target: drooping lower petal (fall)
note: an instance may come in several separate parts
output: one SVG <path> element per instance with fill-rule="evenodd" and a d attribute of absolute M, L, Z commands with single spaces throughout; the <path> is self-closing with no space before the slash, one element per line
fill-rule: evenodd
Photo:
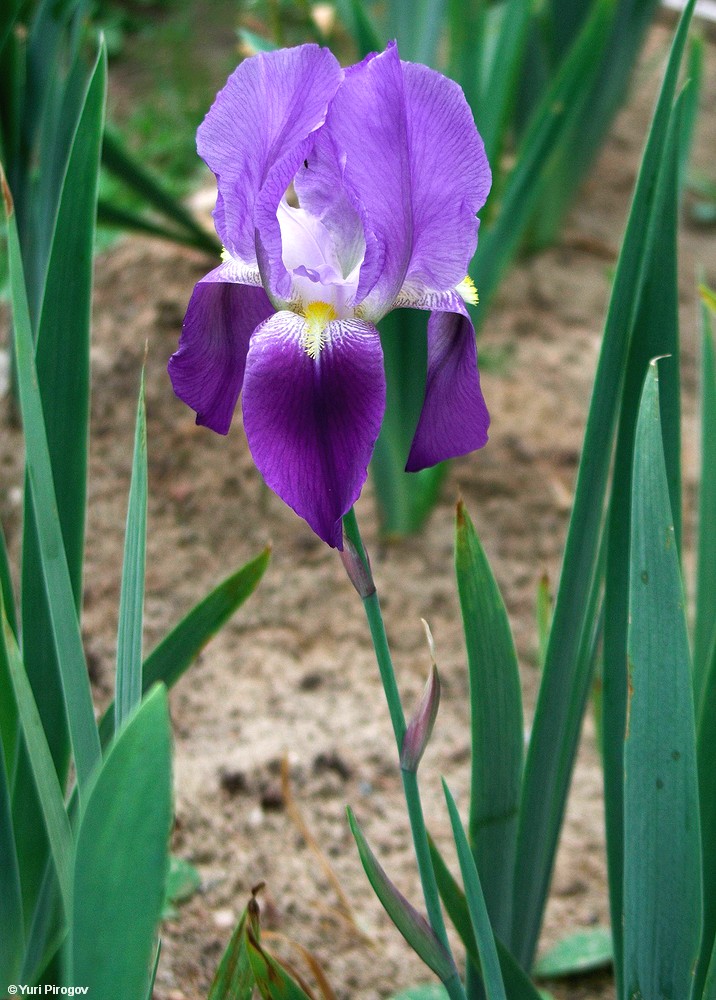
<path fill-rule="evenodd" d="M 382 352 L 377 331 L 373 325 L 354 319 L 329 322 L 320 333 L 320 343 L 307 344 L 307 325 L 303 317 L 281 310 L 261 325 L 251 339 L 244 380 L 243 399 L 244 425 L 252 455 L 267 484 L 306 521 L 321 538 L 334 547 L 342 548 L 341 518 L 355 502 L 366 479 L 368 464 L 379 432 L 385 405 L 385 384 Z"/>
<path fill-rule="evenodd" d="M 488 437 L 489 416 L 480 386 L 474 328 L 465 309 L 456 312 L 438 311 L 432 313 L 428 324 L 428 361 L 425 398 L 406 466 L 406 471 L 415 472 L 450 458 L 466 454 L 485 445 Z"/>
<path fill-rule="evenodd" d="M 170 359 L 168 368 L 175 394 L 197 412 L 196 422 L 223 434 L 228 432 L 238 397 L 241 391 L 250 336 L 256 327 L 275 312 L 262 286 L 240 285 L 224 278 L 232 272 L 231 266 L 222 265 L 196 284 L 184 320 L 178 351 Z"/>

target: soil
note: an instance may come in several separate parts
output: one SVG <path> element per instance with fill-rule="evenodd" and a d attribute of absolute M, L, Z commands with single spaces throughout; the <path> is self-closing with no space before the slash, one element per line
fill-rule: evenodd
<path fill-rule="evenodd" d="M 139 374 L 147 342 L 147 390 L 150 485 L 146 621 L 146 649 L 225 575 L 272 544 L 271 565 L 258 589 L 171 694 L 175 747 L 175 829 L 172 850 L 198 867 L 202 887 L 164 924 L 156 1000 L 204 999 L 219 958 L 253 885 L 264 879 L 263 924 L 314 951 L 340 998 L 376 1000 L 431 977 L 383 913 L 368 885 L 346 822 L 345 805 L 351 804 L 383 866 L 416 906 L 420 896 L 390 725 L 361 606 L 337 556 L 263 485 L 248 452 L 239 413 L 226 439 L 194 425 L 193 414 L 173 396 L 166 372 L 193 283 L 213 265 L 200 254 L 146 239 L 126 238 L 96 261 L 92 430 L 84 631 L 98 703 L 111 694 L 125 512 Z M 420 617 L 433 627 L 444 694 L 434 736 L 421 767 L 421 783 L 430 829 L 451 858 L 449 828 L 438 779 L 445 774 L 464 812 L 469 764 L 467 678 L 452 561 L 455 499 L 460 492 L 482 538 L 508 607 L 522 670 L 527 721 L 531 716 L 539 679 L 536 658 L 535 594 L 543 573 L 556 583 L 612 272 L 670 33 L 661 27 L 653 31 L 631 94 L 556 247 L 514 268 L 484 326 L 479 350 L 508 360 L 484 372 L 484 390 L 493 419 L 490 442 L 483 451 L 454 462 L 437 507 L 421 535 L 389 546 L 380 542 L 370 483 L 357 507 L 382 601 L 402 694 L 408 707 L 419 697 L 430 664 Z M 587 716 L 540 947 L 544 948 L 573 930 L 608 923 L 600 766 L 591 709 Z M 710 285 L 716 284 L 713 232 L 684 225 L 681 242 L 685 489 L 689 513 L 696 475 L 697 318 L 694 275 L 700 265 Z M 346 919 L 334 887 L 284 806 L 279 763 L 288 754 L 294 799 L 350 901 L 355 922 Z M 694 164 L 713 173 L 716 112 L 716 50 L 709 46 Z M 20 440 L 11 430 L 0 441 L 4 480 L 15 484 L 2 497 L 2 520 L 14 546 L 20 523 Z M 611 977 L 605 974 L 548 986 L 558 998 L 612 997 Z"/>

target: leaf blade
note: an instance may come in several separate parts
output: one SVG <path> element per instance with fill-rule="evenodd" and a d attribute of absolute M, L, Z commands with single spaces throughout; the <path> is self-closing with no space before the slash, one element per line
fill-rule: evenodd
<path fill-rule="evenodd" d="M 698 956 L 702 928 L 701 859 L 697 774 L 690 655 L 684 609 L 684 601 L 662 442 L 656 362 L 652 362 L 646 377 L 637 427 L 634 457 L 628 645 L 630 696 L 625 753 L 624 817 L 625 829 L 624 901 L 624 986 L 626 995 L 691 997 L 694 965 Z"/>
<path fill-rule="evenodd" d="M 461 501 L 457 508 L 455 543 L 455 567 L 468 663 L 470 698 L 472 756 L 469 825 L 469 838 L 495 934 L 509 940 L 512 918 L 512 890 L 523 760 L 524 730 L 520 676 L 515 648 L 504 602 L 479 539 L 464 505 Z"/>
<path fill-rule="evenodd" d="M 580 655 L 580 647 L 586 647 L 589 611 L 596 590 L 602 518 L 624 368 L 638 295 L 643 281 L 640 264 L 653 207 L 653 193 L 694 0 L 689 0 L 675 36 L 642 161 L 613 288 L 588 418 L 547 655 L 525 767 L 519 829 L 514 898 L 521 903 L 521 922 L 512 930 L 516 956 L 522 965 L 530 967 L 541 922 L 584 705 L 589 689 L 590 662 Z M 555 756 L 554 745 L 561 749 Z"/>
<path fill-rule="evenodd" d="M 474 933 L 478 948 L 484 988 L 488 1000 L 507 1000 L 494 938 L 478 873 L 456 805 L 446 783 L 443 778 L 443 789 L 447 804 L 464 885 L 467 904 Z"/>
<path fill-rule="evenodd" d="M 141 379 L 137 409 L 132 471 L 127 514 L 122 578 L 120 594 L 115 695 L 115 724 L 118 729 L 137 707 L 142 696 L 142 646 L 146 556 L 147 491 L 147 440 L 145 398 L 145 377 L 143 369 Z"/>
<path fill-rule="evenodd" d="M 73 906 L 68 945 L 66 983 L 87 985 L 92 997 L 144 996 L 151 973 L 155 934 L 163 903 L 172 812 L 170 727 L 166 690 L 157 685 L 128 720 L 109 749 L 84 804 L 78 826 L 73 871 Z M 117 831 L 122 829 L 122 849 L 117 848 Z"/>

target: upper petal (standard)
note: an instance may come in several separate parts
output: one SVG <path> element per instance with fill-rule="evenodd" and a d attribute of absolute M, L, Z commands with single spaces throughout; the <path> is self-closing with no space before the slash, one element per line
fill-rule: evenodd
<path fill-rule="evenodd" d="M 346 70 L 345 78 L 333 98 L 324 129 L 329 134 L 344 165 L 343 174 L 346 185 L 360 203 L 365 231 L 366 251 L 357 293 L 357 302 L 363 301 L 367 316 L 378 317 L 388 311 L 403 284 L 412 251 L 412 211 L 409 149 L 403 74 L 396 44 L 392 43 L 383 53 L 367 58 L 361 63 Z"/>
<path fill-rule="evenodd" d="M 413 221 L 412 251 L 405 279 L 405 285 L 441 291 L 454 287 L 466 274 L 477 244 L 478 223 L 475 215 L 484 203 L 491 187 L 491 175 L 482 140 L 476 128 L 470 108 L 459 85 L 430 68 L 419 64 L 402 62 L 410 165 L 412 217 Z"/>
<path fill-rule="evenodd" d="M 197 133 L 197 150 L 217 177 L 218 197 L 214 217 L 217 230 L 225 246 L 237 257 L 249 264 L 256 264 L 255 229 L 255 205 L 260 192 L 275 167 L 284 161 L 324 122 L 328 105 L 342 78 L 340 66 L 330 51 L 312 44 L 260 54 L 242 62 L 219 93 Z"/>

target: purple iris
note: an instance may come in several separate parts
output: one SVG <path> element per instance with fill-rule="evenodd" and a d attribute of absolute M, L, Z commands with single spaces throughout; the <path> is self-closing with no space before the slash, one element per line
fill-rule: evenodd
<path fill-rule="evenodd" d="M 477 243 L 477 213 L 488 195 L 492 177 L 481 140 L 460 86 L 423 65 L 401 62 L 395 43 L 344 71 L 330 51 L 312 44 L 261 54 L 244 61 L 231 76 L 198 130 L 197 148 L 218 181 L 215 227 L 224 245 L 223 263 L 197 283 L 189 303 L 178 349 L 168 364 L 175 393 L 197 412 L 197 422 L 223 434 L 228 431 L 239 394 L 243 392 L 244 427 L 253 457 L 265 480 L 329 545 L 342 548 L 341 519 L 359 496 L 385 410 L 385 377 L 377 322 L 394 307 L 429 309 L 427 390 L 405 469 L 413 472 L 485 445 L 489 418 L 480 388 L 474 332 L 465 304 L 476 300 L 474 287 L 465 275 Z"/>

